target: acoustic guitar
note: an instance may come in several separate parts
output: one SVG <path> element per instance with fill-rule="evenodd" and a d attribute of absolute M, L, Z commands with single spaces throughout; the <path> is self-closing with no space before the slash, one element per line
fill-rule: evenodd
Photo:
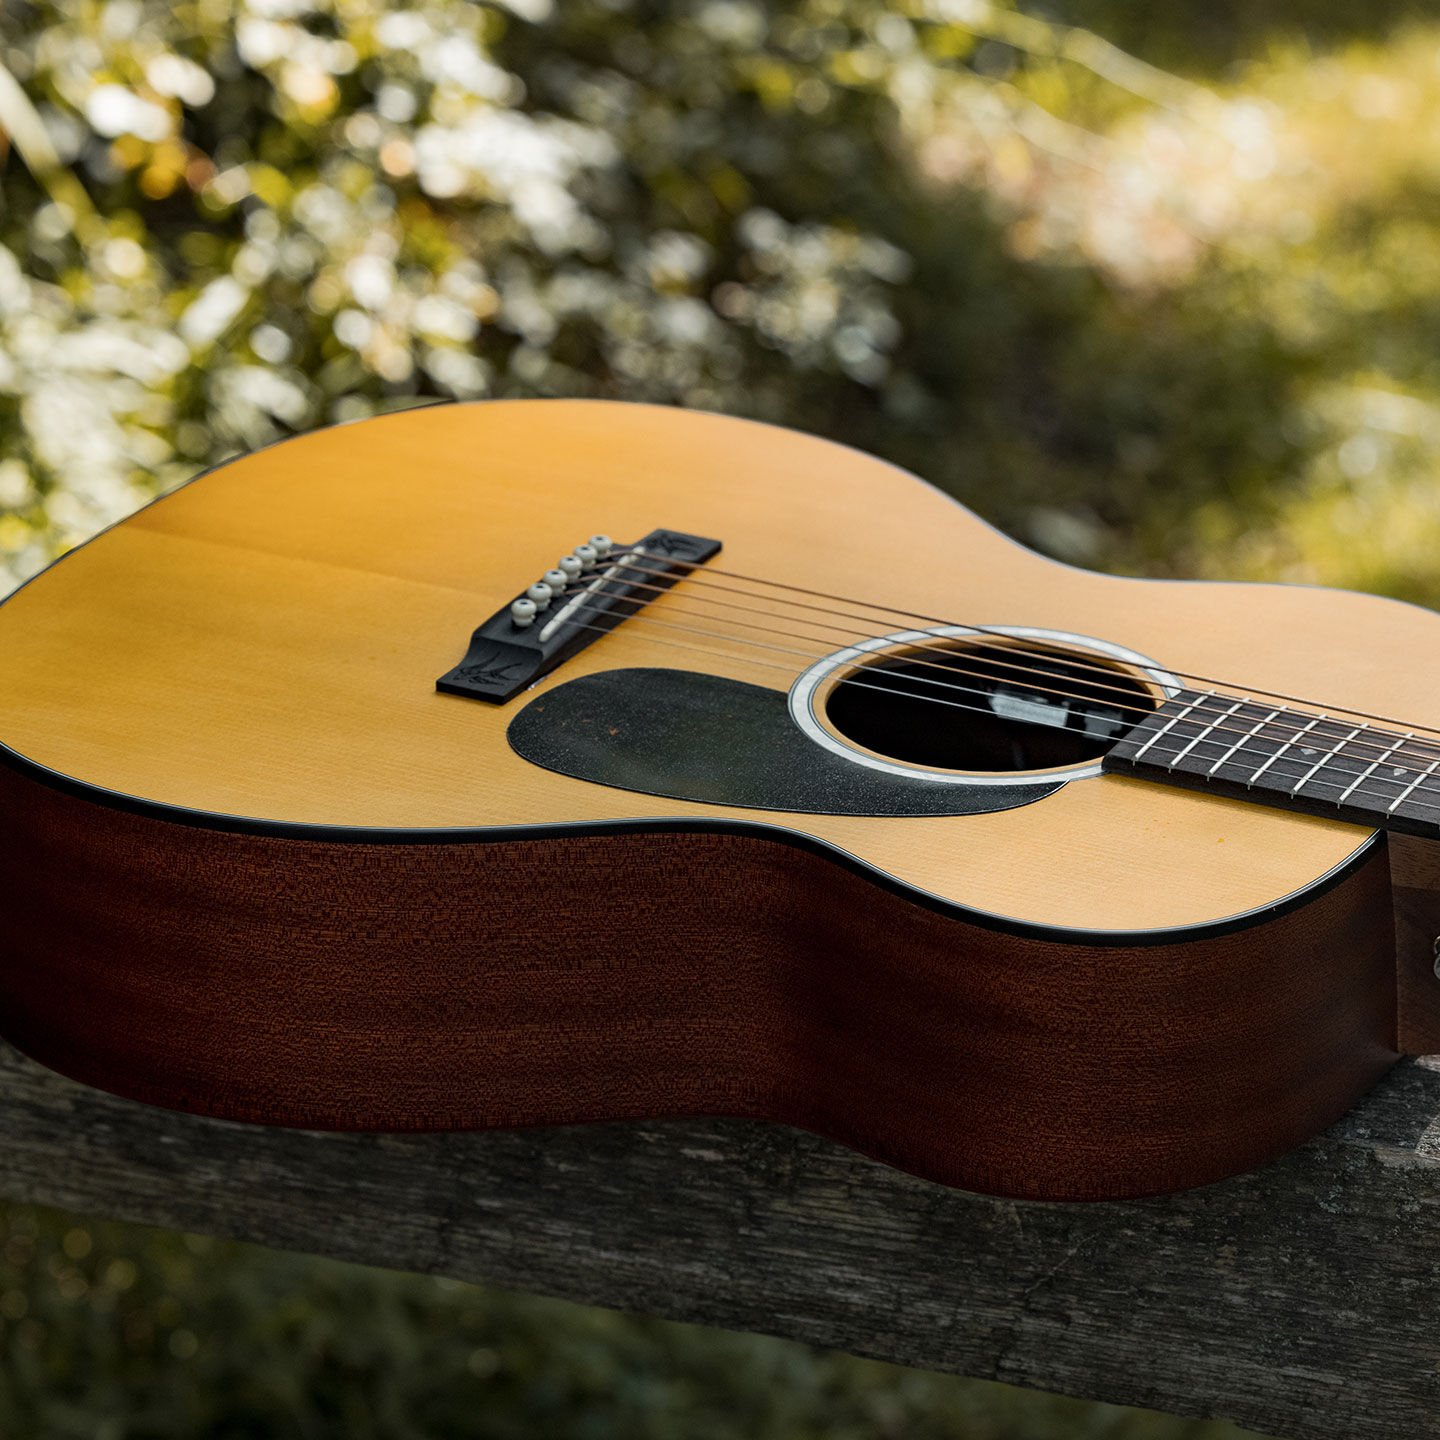
<path fill-rule="evenodd" d="M 525 401 L 425 408 L 309 434 L 220 467 L 75 550 L 0 605 L 0 939 L 0 1032 L 64 1074 L 138 1100 L 236 1120 L 312 1128 L 424 1130 L 707 1114 L 759 1118 L 814 1130 L 928 1179 L 1007 1196 L 1066 1200 L 1134 1196 L 1209 1182 L 1279 1155 L 1339 1117 L 1401 1054 L 1440 1049 L 1440 617 L 1390 600 L 1320 588 L 1137 581 L 1082 572 L 1029 553 L 914 476 L 833 443 L 741 420 L 613 402 Z"/>

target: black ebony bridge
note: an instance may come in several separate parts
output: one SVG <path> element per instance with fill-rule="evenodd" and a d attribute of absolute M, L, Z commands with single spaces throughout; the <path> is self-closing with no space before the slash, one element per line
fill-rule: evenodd
<path fill-rule="evenodd" d="M 436 681 L 437 691 L 503 704 L 636 613 L 722 549 L 720 541 L 659 528 L 631 545 L 618 546 L 606 535 L 597 535 L 582 543 L 475 630 L 462 661 Z"/>
<path fill-rule="evenodd" d="M 1354 714 L 1332 715 L 1271 700 L 1243 698 L 1223 690 L 1181 690 L 1134 727 L 1103 759 L 1103 769 L 1379 828 L 1433 837 L 1440 819 L 1440 742 L 1393 730 Z"/>

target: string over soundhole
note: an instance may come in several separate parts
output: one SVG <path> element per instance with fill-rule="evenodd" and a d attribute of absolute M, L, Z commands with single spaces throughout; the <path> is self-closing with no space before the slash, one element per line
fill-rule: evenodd
<path fill-rule="evenodd" d="M 984 632 L 958 627 L 890 635 L 829 656 L 804 674 L 791 693 L 791 715 L 813 740 L 858 762 L 953 783 L 1045 783 L 1099 773 L 1099 761 L 1117 740 L 1173 693 L 1176 682 L 1145 657 L 1098 640 L 1031 628 L 986 626 Z"/>

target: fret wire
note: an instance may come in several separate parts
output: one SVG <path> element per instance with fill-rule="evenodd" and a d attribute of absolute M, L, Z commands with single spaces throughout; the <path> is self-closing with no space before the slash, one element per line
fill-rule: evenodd
<path fill-rule="evenodd" d="M 1226 749 L 1217 761 L 1212 765 L 1207 773 L 1212 775 L 1262 729 L 1268 723 L 1280 714 L 1280 710 L 1273 710 Z"/>
<path fill-rule="evenodd" d="M 1400 758 L 1412 769 L 1426 767 L 1431 760 L 1440 759 L 1440 745 L 1433 744 L 1412 730 L 1406 732 L 1396 743 L 1387 747 L 1375 762 L 1377 767 L 1408 747 L 1414 750 L 1414 755 L 1401 754 Z M 1313 717 L 1310 725 L 1292 729 L 1292 743 L 1298 743 L 1301 735 L 1317 722 L 1323 722 L 1318 733 L 1324 735 L 1324 726 L 1344 727 L 1345 717 L 1331 717 L 1327 711 Z M 1361 750 L 1370 749 L 1379 750 L 1385 742 L 1397 733 L 1392 731 L 1375 731 L 1369 724 L 1363 724 L 1358 728 L 1370 732 L 1375 738 L 1358 742 Z M 1290 728 L 1283 723 L 1288 720 L 1297 720 L 1308 712 L 1291 707 L 1281 706 L 1278 711 L 1282 729 Z M 1364 763 L 1363 753 L 1345 757 Z M 1220 694 L 1220 698 L 1226 698 L 1222 692 L 1211 692 Z M 1258 707 L 1264 701 L 1256 701 Z M 1348 741 L 1348 735 L 1341 743 Z"/>
<path fill-rule="evenodd" d="M 1387 814 L 1393 814 L 1398 808 L 1409 796 L 1440 764 L 1440 758 L 1437 758 L 1394 800 L 1387 810 Z"/>
<path fill-rule="evenodd" d="M 1335 803 L 1338 810 L 1362 782 L 1373 780 L 1404 788 L 1388 805 L 1387 814 L 1393 814 L 1407 801 L 1440 815 L 1440 770 L 1440 756 L 1436 757 L 1417 775 L 1411 767 L 1404 770 L 1403 778 L 1373 774 L 1380 764 L 1400 751 L 1411 736 L 1408 731 L 1386 749 L 1379 758 L 1354 775 Z M 1179 745 L 1183 740 L 1182 753 L 1187 755 L 1200 744 L 1225 745 L 1220 757 L 1205 773 L 1209 777 L 1271 721 L 1273 712 L 1262 718 L 1239 741 L 1229 744 L 1211 734 L 1224 715 L 1209 723 L 1193 717 L 1188 722 L 1201 727 L 1198 733 L 1188 739 L 1173 730 L 1210 700 L 1227 698 L 1212 691 L 1197 697 L 1155 734 L 1148 738 L 1143 749 L 1147 749 L 1164 734 Z M 1253 789 L 1254 781 L 1274 766 L 1274 775 L 1281 783 L 1270 787 L 1286 794 L 1297 794 L 1302 785 L 1311 783 L 1318 767 L 1311 764 L 1294 787 L 1286 785 L 1278 767 L 1288 764 L 1302 766 L 1305 762 L 1287 752 L 1297 747 L 1293 738 L 1281 742 L 1246 785 Z M 1343 748 L 1364 725 L 1339 737 L 1321 761 L 1344 759 Z M 1332 717 L 1319 714 L 1296 737 L 1314 729 Z M 1173 772 L 1180 759 L 1179 754 L 1168 764 L 1162 759 L 1155 761 Z M 1320 778 L 1312 782 L 1334 788 L 1342 782 Z M 1410 798 L 1419 795 L 1433 795 L 1437 800 L 1431 801 Z M 1347 769 L 1340 772 L 1346 775 L 1354 773 Z"/>
<path fill-rule="evenodd" d="M 1292 793 L 1298 794 L 1303 787 L 1327 761 L 1339 758 L 1340 748 L 1366 727 L 1362 724 L 1353 729 L 1328 752 L 1320 757 L 1305 774 L 1292 788 Z"/>
<path fill-rule="evenodd" d="M 1313 739 L 1335 739 L 1334 758 L 1354 759 L 1361 764 L 1367 764 L 1362 754 L 1341 754 L 1341 749 L 1363 731 L 1375 737 L 1358 741 L 1362 750 L 1379 750 L 1396 732 L 1378 731 L 1365 722 L 1341 735 L 1344 719 L 1330 716 L 1328 712 L 1313 715 L 1304 726 L 1290 725 L 1285 721 L 1298 720 L 1309 712 L 1282 705 L 1268 712 L 1262 721 L 1240 734 L 1232 749 L 1237 753 L 1267 725 L 1278 719 L 1278 728 L 1289 733 L 1289 746 L 1296 746 L 1304 735 L 1314 730 Z M 1398 755 L 1412 769 L 1424 766 L 1431 760 L 1440 760 L 1440 744 L 1433 744 L 1411 730 L 1383 749 L 1374 763 L 1375 768 Z M 1148 738 L 1145 749 L 1188 719 L 1198 723 L 1195 713 L 1212 700 L 1219 702 L 1233 698 L 1235 693 L 1210 690 L 1200 693 L 1181 690 L 1175 701 L 1190 695 L 1197 696 Z M 1219 716 L 1214 725 L 1230 734 L 1240 733 L 1222 723 L 1234 712 L 1252 704 L 1258 709 L 1265 703 L 1245 694 L 1239 697 L 1236 705 Z M 1415 755 L 1403 754 L 1407 747 L 1415 748 Z M 1326 733 L 1326 726 L 1334 726 L 1334 735 Z M 1226 756 L 1218 763 L 1222 764 L 1231 756 Z"/>
<path fill-rule="evenodd" d="M 1252 782 L 1273 765 L 1277 766 L 1277 776 L 1280 766 L 1292 764 L 1302 768 L 1307 763 L 1298 757 L 1285 752 L 1297 747 L 1294 740 L 1279 741 L 1277 750 L 1252 777 Z M 1354 775 L 1354 780 L 1346 790 L 1346 795 L 1363 780 L 1371 777 L 1371 772 L 1379 766 L 1383 759 L 1387 758 L 1400 748 L 1403 740 L 1391 746 L 1379 760 L 1372 762 L 1359 772 L 1353 772 L 1347 769 L 1340 769 L 1342 775 Z M 1247 741 L 1255 736 L 1255 732 L 1269 722 L 1269 715 L 1238 741 L 1228 747 L 1215 764 L 1211 766 L 1207 774 L 1214 774 L 1221 764 L 1225 763 L 1233 753 L 1243 751 Z M 1398 786 L 1405 786 L 1414 772 L 1414 767 L 1407 767 L 1402 778 L 1397 778 L 1387 775 L 1374 775 L 1373 779 L 1382 783 Z M 1343 760 L 1349 758 L 1340 752 L 1338 746 L 1335 750 L 1329 751 L 1322 760 Z M 1225 744 L 1225 741 L 1209 736 L 1196 737 L 1200 743 Z M 1440 770 L 1440 756 L 1425 772 L 1426 777 L 1430 776 L 1430 768 Z M 1432 777 L 1440 781 L 1440 773 Z M 1338 781 L 1327 781 L 1328 784 L 1338 784 Z M 1180 738 L 1173 735 L 1171 739 Z M 1260 736 L 1262 742 L 1266 737 Z M 1317 722 L 1322 717 L 1316 717 Z"/>
<path fill-rule="evenodd" d="M 1208 691 L 1191 702 L 1179 714 L 1174 716 L 1152 734 L 1134 755 L 1131 761 L 1138 762 L 1145 753 L 1174 726 L 1184 720 L 1190 713 L 1203 704 L 1206 699 L 1214 697 L 1215 691 Z"/>
<path fill-rule="evenodd" d="M 1440 795 L 1440 791 L 1431 790 L 1426 787 L 1424 781 L 1440 785 L 1440 757 L 1416 777 L 1413 769 L 1407 769 L 1402 779 L 1389 776 L 1374 776 L 1377 781 L 1394 786 L 1405 786 L 1405 793 L 1417 788 L 1417 779 L 1421 788 L 1426 788 L 1428 793 Z M 1256 772 L 1256 777 L 1275 766 L 1274 776 L 1283 782 L 1287 778 L 1280 774 L 1280 767 L 1288 764 L 1300 767 L 1305 765 L 1304 761 L 1286 752 L 1292 748 L 1292 742 L 1280 742 L 1279 747 Z M 1361 778 L 1367 777 L 1363 770 L 1344 790 L 1338 804 L 1349 795 Z M 1203 735 L 1195 738 L 1200 743 L 1225 744 L 1214 737 Z M 1341 783 L 1337 780 L 1326 780 L 1319 782 L 1333 787 Z M 1162 759 L 1155 763 L 1164 765 L 1167 770 L 1174 768 Z M 1228 748 L 1221 758 L 1222 764 L 1233 746 Z M 1207 776 L 1214 773 L 1214 765 L 1205 772 Z M 1306 770 L 1307 775 L 1314 770 L 1313 764 Z M 1347 770 L 1341 773 L 1348 775 L 1354 773 Z M 1171 739 L 1182 738 L 1172 734 Z M 1327 759 L 1332 757 L 1327 751 Z M 1431 808 L 1440 809 L 1439 805 Z M 1344 758 L 1337 755 L 1333 758 Z"/>
<path fill-rule="evenodd" d="M 1417 738 L 1414 731 L 1406 732 L 1406 739 L 1402 745 L 1408 745 L 1413 740 L 1418 748 L 1415 756 L 1401 755 L 1403 759 L 1412 767 L 1418 767 L 1433 759 L 1440 758 L 1434 747 L 1428 746 L 1421 736 Z M 1383 732 L 1392 734 L 1395 732 Z"/>
<path fill-rule="evenodd" d="M 1421 796 L 1428 794 L 1440 796 L 1440 791 L 1433 788 L 1436 784 L 1440 784 L 1440 773 L 1432 773 L 1440 769 L 1440 759 L 1434 765 L 1421 774 L 1416 793 Z M 1417 799 L 1412 800 L 1412 804 L 1425 803 Z M 1439 807 L 1427 804 L 1426 808 L 1434 809 Z"/>
<path fill-rule="evenodd" d="M 1406 732 L 1405 736 L 1400 739 L 1377 759 L 1369 763 L 1337 800 L 1337 806 L 1342 805 L 1352 792 L 1402 747 L 1406 739 L 1413 737 L 1413 732 Z M 1388 778 L 1381 776 L 1382 782 Z"/>
<path fill-rule="evenodd" d="M 1223 712 L 1207 726 L 1196 734 L 1171 760 L 1168 767 L 1173 770 L 1195 746 L 1212 735 L 1215 729 L 1230 715 L 1240 708 L 1244 701 L 1238 701 Z"/>
<path fill-rule="evenodd" d="M 1289 778 L 1279 772 L 1279 766 L 1292 765 L 1303 770 L 1309 763 L 1297 755 L 1286 753 L 1293 749 L 1310 747 L 1297 747 L 1294 741 L 1283 740 L 1278 742 L 1276 751 L 1268 757 L 1266 764 L 1254 773 L 1256 778 L 1273 764 L 1277 767 L 1276 776 L 1281 779 Z M 1222 764 L 1226 763 L 1234 752 L 1244 753 L 1246 741 L 1254 737 L 1255 730 L 1270 722 L 1268 717 L 1234 744 L 1227 746 L 1217 762 L 1210 766 L 1206 773 L 1211 775 Z M 1195 737 L 1196 743 L 1226 745 L 1225 741 L 1212 735 L 1202 735 Z M 1327 751 L 1325 759 L 1343 760 L 1349 757 L 1334 751 Z M 1380 775 L 1379 780 L 1391 784 L 1401 784 L 1405 782 Z M 1185 738 L 1177 734 L 1172 734 L 1167 738 L 1178 741 Z M 1347 776 L 1357 773 L 1346 769 L 1341 769 L 1340 773 Z M 1155 762 L 1159 764 L 1167 764 L 1162 758 Z M 1436 766 L 1440 769 L 1440 757 L 1437 757 Z M 1406 770 L 1407 777 L 1414 771 Z M 1339 781 L 1330 781 L 1332 785 Z M 1205 757 L 1200 757 L 1203 764 Z M 1262 742 L 1266 737 L 1260 736 Z M 1435 779 L 1440 780 L 1439 773 Z"/>
<path fill-rule="evenodd" d="M 1162 739 L 1182 745 L 1187 753 L 1192 746 L 1211 744 L 1227 746 L 1218 763 L 1225 763 L 1233 753 L 1244 753 L 1248 741 L 1257 738 L 1256 732 L 1271 721 L 1269 716 L 1248 731 L 1232 744 L 1227 744 L 1225 739 L 1210 733 L 1217 726 L 1204 723 L 1195 715 L 1187 717 L 1183 713 L 1175 715 L 1164 729 L 1167 733 L 1147 737 L 1144 749 L 1148 749 L 1151 744 Z M 1262 769 L 1268 769 L 1270 764 L 1275 764 L 1279 775 L 1279 767 L 1292 764 L 1303 769 L 1309 762 L 1286 752 L 1294 747 L 1294 741 L 1288 740 L 1273 741 L 1260 734 L 1257 739 L 1266 744 L 1276 744 L 1278 748 Z M 1201 726 L 1200 734 L 1188 738 L 1182 733 L 1186 724 Z M 1152 762 L 1172 768 L 1179 755 L 1167 762 L 1162 756 L 1155 758 Z M 1187 707 L 1187 711 L 1198 708 L 1198 704 Z M 1138 758 L 1139 752 L 1130 757 L 1132 761 Z M 1341 772 L 1347 775 L 1353 773 L 1347 769 Z M 1337 755 L 1337 759 L 1346 759 L 1344 755 Z M 1316 717 L 1315 724 L 1322 717 Z M 1305 732 L 1297 731 L 1297 736 Z M 1235 732 L 1227 730 L 1226 734 Z"/>
<path fill-rule="evenodd" d="M 1213 723 L 1228 734 L 1240 734 L 1233 748 L 1238 752 L 1267 725 L 1279 719 L 1278 729 L 1289 732 L 1289 746 L 1297 746 L 1302 736 L 1313 731 L 1312 739 L 1334 740 L 1334 758 L 1352 758 L 1362 765 L 1368 764 L 1362 754 L 1341 754 L 1341 750 L 1363 732 L 1375 738 L 1358 741 L 1361 750 L 1381 750 L 1374 763 L 1376 768 L 1398 755 L 1412 769 L 1425 766 L 1432 760 L 1440 760 L 1440 742 L 1433 743 L 1409 730 L 1382 750 L 1382 746 L 1397 733 L 1392 731 L 1377 731 L 1366 721 L 1341 735 L 1345 720 L 1325 712 L 1311 716 L 1304 726 L 1285 724 L 1290 720 L 1298 720 L 1310 712 L 1283 705 L 1269 711 L 1262 720 L 1242 733 L 1222 724 L 1232 713 L 1250 705 L 1261 709 L 1265 701 L 1243 695 Z M 1189 719 L 1199 724 L 1199 717 L 1192 714 L 1212 700 L 1222 702 L 1236 697 L 1233 692 L 1210 690 L 1200 693 L 1183 690 L 1173 698 L 1176 702 L 1190 695 L 1196 696 L 1147 739 L 1146 747 Z M 1401 754 L 1407 747 L 1414 747 L 1416 755 Z M 1334 728 L 1333 733 L 1327 733 L 1326 726 Z M 1154 715 L 1163 714 L 1163 705 Z"/>
<path fill-rule="evenodd" d="M 1299 738 L 1305 734 L 1323 719 L 1328 717 L 1321 715 L 1312 720 L 1293 737 L 1282 742 L 1280 749 L 1270 756 L 1250 778 L 1246 783 L 1247 789 L 1251 788 L 1260 778 Z"/>

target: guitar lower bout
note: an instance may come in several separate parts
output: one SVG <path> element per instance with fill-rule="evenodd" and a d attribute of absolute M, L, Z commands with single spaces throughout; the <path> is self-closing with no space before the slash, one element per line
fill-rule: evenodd
<path fill-rule="evenodd" d="M 920 904 L 773 829 L 665 828 L 437 843 L 347 842 L 214 830 L 99 805 L 0 768 L 1 863 L 30 900 L 7 934 L 16 962 L 0 969 L 5 1036 L 58 1071 L 137 1100 L 229 1119 L 323 1129 L 436 1130 L 709 1114 L 755 1117 L 811 1129 L 934 1181 L 1022 1199 L 1106 1199 L 1205 1184 L 1279 1154 L 1340 1116 L 1395 1060 L 1395 946 L 1386 851 L 1377 845 L 1304 906 L 1209 938 L 1108 943 L 1006 929 Z M 83 893 L 56 877 L 89 874 Z"/>

